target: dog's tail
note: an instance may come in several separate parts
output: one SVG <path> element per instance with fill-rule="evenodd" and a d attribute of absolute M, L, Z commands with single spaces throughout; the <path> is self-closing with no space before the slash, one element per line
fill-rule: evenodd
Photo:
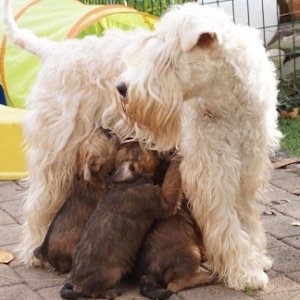
<path fill-rule="evenodd" d="M 149 276 L 143 276 L 140 283 L 140 289 L 139 291 L 141 295 L 147 297 L 151 299 L 163 300 L 169 298 L 173 293 L 173 292 L 167 289 L 161 288 L 158 287 L 156 282 L 155 279 Z"/>
<path fill-rule="evenodd" d="M 44 38 L 40 38 L 27 29 L 20 29 L 17 25 L 14 19 L 11 6 L 10 0 L 2 0 L 2 20 L 4 31 L 7 37 L 10 42 L 19 46 L 31 53 L 35 54 L 37 56 L 42 59 L 46 58 L 52 51 L 56 44 L 56 42 L 50 41 Z"/>

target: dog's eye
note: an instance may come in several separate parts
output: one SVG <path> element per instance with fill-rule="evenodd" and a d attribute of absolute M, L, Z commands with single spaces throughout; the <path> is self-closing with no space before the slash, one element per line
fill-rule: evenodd
<path fill-rule="evenodd" d="M 122 82 L 121 83 L 116 86 L 118 87 L 116 87 L 121 96 L 123 96 L 125 99 L 127 96 L 127 89 L 126 85 Z"/>
<path fill-rule="evenodd" d="M 135 172 L 135 167 L 133 163 L 132 162 L 129 166 L 129 170 L 133 172 Z"/>

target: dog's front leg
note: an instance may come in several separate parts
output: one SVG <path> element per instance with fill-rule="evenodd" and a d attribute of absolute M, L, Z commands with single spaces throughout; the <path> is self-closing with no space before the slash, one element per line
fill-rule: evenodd
<path fill-rule="evenodd" d="M 200 149 L 196 152 L 188 146 L 184 144 L 184 139 L 181 145 L 182 158 L 181 171 L 183 183 L 183 188 L 190 202 L 193 214 L 203 233 L 207 259 L 213 264 L 214 270 L 225 282 L 230 287 L 239 290 L 244 289 L 248 285 L 257 288 L 264 288 L 268 281 L 268 276 L 264 273 L 260 255 L 257 251 L 253 251 L 252 239 L 241 223 L 239 216 L 239 212 L 238 199 L 242 198 L 241 191 L 241 163 L 238 150 L 236 148 L 225 143 L 217 149 L 213 147 L 221 141 L 208 141 L 213 138 L 210 134 L 206 141 L 198 144 Z"/>

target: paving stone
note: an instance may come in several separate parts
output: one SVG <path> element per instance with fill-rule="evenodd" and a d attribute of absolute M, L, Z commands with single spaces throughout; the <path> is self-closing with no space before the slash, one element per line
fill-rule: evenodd
<path fill-rule="evenodd" d="M 15 222 L 15 221 L 11 216 L 1 209 L 0 210 L 0 225 L 14 224 Z"/>
<path fill-rule="evenodd" d="M 23 281 L 14 271 L 10 266 L 11 265 L 4 264 L 0 264 L 0 286 L 5 286 L 20 283 L 24 282 Z M 0 295 L 0 299 L 2 299 L 1 296 L 1 292 Z"/>
<path fill-rule="evenodd" d="M 272 269 L 266 272 L 270 280 L 272 280 L 274 277 L 281 276 L 283 275 L 279 273 Z"/>
<path fill-rule="evenodd" d="M 44 288 L 42 289 L 37 291 L 37 295 L 38 294 L 45 300 L 54 300 L 63 299 L 60 296 L 60 292 L 61 286 L 54 286 L 56 287 Z M 84 298 L 78 298 L 78 300 L 82 299 Z"/>
<path fill-rule="evenodd" d="M 143 296 L 139 294 L 139 291 L 137 287 L 136 288 L 129 291 L 124 292 L 118 297 L 114 299 L 117 300 L 132 300 L 130 299 L 139 300 L 149 300 L 148 298 L 144 297 Z M 171 298 L 170 296 L 170 300 L 181 300 L 175 295 L 174 294 Z"/>
<path fill-rule="evenodd" d="M 16 182 L 14 181 L 0 181 L 0 202 L 6 202 L 12 200 L 14 200 L 23 196 L 25 189 Z"/>
<path fill-rule="evenodd" d="M 280 180 L 288 180 L 293 177 L 297 177 L 297 174 L 288 171 L 284 169 L 277 169 L 273 171 L 271 179 L 271 184 L 273 181 Z"/>
<path fill-rule="evenodd" d="M 20 224 L 22 224 L 24 219 L 22 213 L 22 201 L 19 199 L 15 200 L 12 200 L 8 202 L 6 202 L 0 203 L 0 208 L 7 213 L 15 220 Z"/>
<path fill-rule="evenodd" d="M 268 252 L 270 256 L 274 259 L 273 267 L 272 268 L 276 271 L 280 273 L 286 274 L 292 272 L 300 271 L 300 251 L 286 245 L 285 246 L 274 248 L 269 249 Z"/>
<path fill-rule="evenodd" d="M 260 297 L 254 299 L 261 300 L 299 300 L 300 298 L 300 290 L 298 291 L 291 291 L 279 293 L 274 293 L 260 296 Z"/>
<path fill-rule="evenodd" d="M 300 197 L 292 194 L 288 192 L 283 189 L 271 185 L 268 190 L 267 194 L 267 198 L 268 198 L 270 202 L 273 201 L 280 201 L 284 200 L 291 201 L 300 201 Z"/>
<path fill-rule="evenodd" d="M 59 295 L 61 287 L 62 286 L 56 286 L 54 287 L 46 288 L 38 290 L 37 293 L 43 297 L 43 299 L 47 300 L 62 299 Z M 138 289 L 134 290 L 128 291 L 119 296 L 120 297 L 115 298 L 115 300 L 150 300 L 138 294 Z M 182 298 L 180 298 L 176 295 L 172 295 L 168 300 L 182 300 Z M 82 299 L 84 298 L 78 298 L 79 299 L 77 300 Z"/>
<path fill-rule="evenodd" d="M 259 203 L 256 203 L 256 206 L 261 216 L 266 210 L 267 208 L 268 210 L 268 203 L 263 204 Z"/>
<path fill-rule="evenodd" d="M 5 180 L 0 180 L 0 188 L 5 186 L 9 186 L 7 185 L 11 186 L 15 184 L 15 181 Z"/>
<path fill-rule="evenodd" d="M 295 226 L 292 226 L 291 223 L 296 221 L 295 219 L 282 215 L 279 213 L 276 215 L 271 215 L 263 216 L 262 218 L 262 222 L 265 230 L 273 236 L 279 239 L 285 238 L 287 237 L 299 235 L 299 227 Z"/>
<path fill-rule="evenodd" d="M 245 294 L 245 292 L 241 291 L 237 291 L 230 289 L 224 285 L 222 284 L 215 284 L 213 285 L 205 286 L 180 292 L 178 295 L 181 299 L 188 300 L 188 299 L 195 300 L 211 300 L 215 299 L 220 300 L 248 300 L 253 299 L 253 298 Z"/>
<path fill-rule="evenodd" d="M 260 295 L 272 294 L 298 290 L 300 291 L 300 285 L 283 275 L 278 274 L 280 275 L 274 277 L 273 276 L 264 290 L 260 292 Z"/>
<path fill-rule="evenodd" d="M 271 181 L 273 185 L 279 188 L 281 188 L 289 192 L 291 192 L 295 190 L 296 188 L 300 186 L 300 176 L 294 173 L 288 173 L 287 171 L 286 176 L 286 177 L 284 180 L 280 179 L 274 179 Z"/>
<path fill-rule="evenodd" d="M 21 226 L 17 224 L 9 224 L 7 225 L 1 225 L 0 228 L 1 235 L 0 242 L 0 247 L 4 245 L 14 244 L 15 243 L 19 243 L 21 235 Z"/>
<path fill-rule="evenodd" d="M 267 249 L 270 249 L 271 248 L 283 246 L 283 243 L 270 235 L 271 234 L 266 234 L 267 242 Z"/>
<path fill-rule="evenodd" d="M 296 236 L 283 239 L 282 242 L 283 242 L 300 250 L 300 235 L 298 236 Z M 300 226 L 299 228 L 299 234 L 300 232 Z M 300 265 L 300 262 L 299 263 Z"/>
<path fill-rule="evenodd" d="M 292 280 L 300 284 L 300 271 L 296 272 L 292 272 L 287 274 L 287 278 L 288 277 Z"/>
<path fill-rule="evenodd" d="M 19 284 L 17 285 L 16 285 L 0 287 L 0 299 L 3 300 L 43 300 L 43 298 L 35 292 L 30 289 L 27 285 L 23 284 Z M 57 300 L 62 298 L 58 297 L 57 298 L 53 298 L 50 300 Z"/>
<path fill-rule="evenodd" d="M 60 274 L 60 275 L 56 273 L 43 268 L 39 268 L 20 266 L 22 267 L 18 267 L 14 268 L 14 271 L 34 290 L 40 290 L 38 289 L 46 288 L 59 285 L 60 287 L 63 284 L 67 276 L 66 274 Z"/>
<path fill-rule="evenodd" d="M 280 213 L 293 218 L 300 220 L 300 201 L 297 201 L 291 200 L 291 202 L 283 204 L 274 205 L 274 203 L 271 208 L 272 209 L 273 209 L 276 211 L 280 212 Z M 299 231 L 300 233 L 300 230 Z"/>

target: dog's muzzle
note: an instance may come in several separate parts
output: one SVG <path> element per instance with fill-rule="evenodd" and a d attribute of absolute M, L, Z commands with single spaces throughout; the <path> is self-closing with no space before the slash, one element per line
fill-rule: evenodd
<path fill-rule="evenodd" d="M 116 87 L 119 93 L 123 98 L 125 101 L 127 98 L 127 89 L 126 85 L 122 82 L 118 84 L 117 87 Z"/>

